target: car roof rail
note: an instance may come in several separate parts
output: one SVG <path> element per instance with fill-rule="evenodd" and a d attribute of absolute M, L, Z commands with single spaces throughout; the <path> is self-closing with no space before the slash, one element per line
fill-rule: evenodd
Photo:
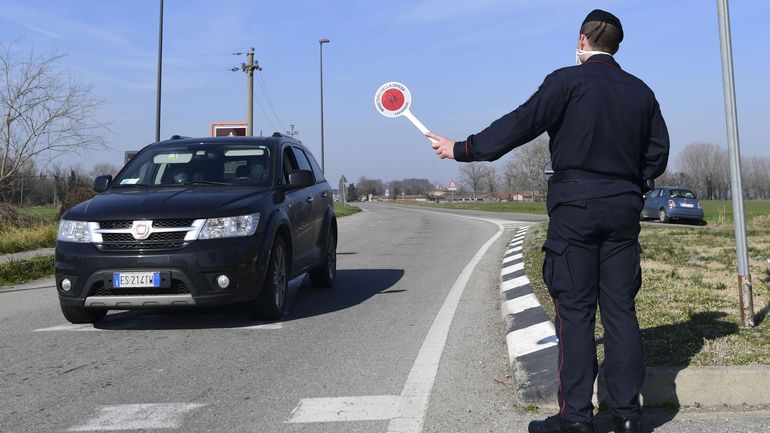
<path fill-rule="evenodd" d="M 191 137 L 185 136 L 184 136 L 177 134 L 175 134 L 171 136 L 169 140 L 176 140 L 189 138 Z"/>

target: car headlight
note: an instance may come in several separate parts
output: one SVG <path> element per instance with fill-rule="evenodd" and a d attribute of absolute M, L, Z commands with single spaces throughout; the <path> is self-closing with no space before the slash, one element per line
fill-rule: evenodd
<path fill-rule="evenodd" d="M 91 236 L 88 222 L 81 221 L 60 220 L 59 229 L 57 237 L 57 241 L 81 243 L 91 243 Z"/>
<path fill-rule="evenodd" d="M 254 234 L 258 225 L 260 217 L 259 213 L 245 215 L 239 216 L 207 219 L 197 239 L 217 239 L 222 238 L 250 236 Z"/>

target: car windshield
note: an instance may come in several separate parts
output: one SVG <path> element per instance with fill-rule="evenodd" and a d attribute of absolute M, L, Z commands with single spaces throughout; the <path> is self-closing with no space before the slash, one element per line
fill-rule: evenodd
<path fill-rule="evenodd" d="M 260 186 L 271 186 L 271 153 L 266 145 L 246 144 L 196 143 L 193 144 L 173 144 L 166 146 L 153 148 L 142 152 L 132 159 L 112 183 L 113 187 L 132 187 L 190 185 L 225 185 L 242 184 Z"/>
<path fill-rule="evenodd" d="M 688 190 L 680 189 L 673 189 L 670 193 L 670 197 L 675 198 L 688 198 L 692 199 L 696 198 L 693 192 Z"/>

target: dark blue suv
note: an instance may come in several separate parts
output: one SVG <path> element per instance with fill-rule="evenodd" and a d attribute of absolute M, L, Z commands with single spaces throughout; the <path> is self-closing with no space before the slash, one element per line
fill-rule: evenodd
<path fill-rule="evenodd" d="M 58 295 L 64 317 L 74 323 L 92 323 L 102 319 L 109 309 L 136 309 L 245 303 L 258 318 L 279 319 L 286 309 L 288 281 L 308 271 L 313 286 L 332 287 L 336 276 L 337 224 L 333 210 L 332 191 L 311 153 L 299 141 L 276 134 L 272 137 L 226 137 L 180 138 L 152 144 L 141 150 L 115 177 L 103 176 L 96 178 L 94 188 L 99 194 L 67 211 L 62 217 L 56 245 L 55 272 Z"/>
<path fill-rule="evenodd" d="M 703 224 L 704 213 L 701 205 L 696 196 L 691 190 L 677 187 L 660 187 L 649 192 L 646 196 L 644 206 L 641 213 L 641 219 L 657 219 L 661 222 L 666 222 L 674 220 L 686 220 L 698 224 Z"/>

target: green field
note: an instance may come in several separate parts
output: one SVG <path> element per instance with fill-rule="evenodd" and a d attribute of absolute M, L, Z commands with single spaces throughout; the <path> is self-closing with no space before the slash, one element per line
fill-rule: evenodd
<path fill-rule="evenodd" d="M 733 223 L 733 216 L 732 201 L 726 200 L 716 201 L 708 200 L 701 201 L 704 211 L 704 217 L 709 225 L 722 226 L 731 226 Z M 747 225 L 752 226 L 759 226 L 770 227 L 770 200 L 744 200 L 744 212 Z"/>
<path fill-rule="evenodd" d="M 58 222 L 58 213 L 59 211 L 57 207 L 45 206 L 35 206 L 33 207 L 20 207 L 16 208 L 17 213 L 21 215 L 27 216 L 38 220 L 50 222 Z"/>

